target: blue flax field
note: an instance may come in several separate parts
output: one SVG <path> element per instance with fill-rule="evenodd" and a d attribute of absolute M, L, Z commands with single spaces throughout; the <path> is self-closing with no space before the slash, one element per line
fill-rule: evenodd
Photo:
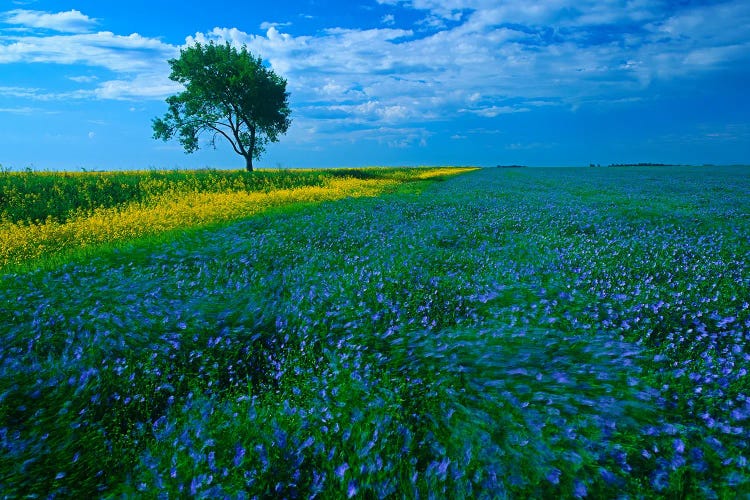
<path fill-rule="evenodd" d="M 141 244 L 45 268 L 0 274 L 0 498 L 731 498 L 750 495 L 750 167 L 629 167 L 576 169 L 481 169 L 378 197 L 345 199 L 269 212 L 150 245 Z"/>

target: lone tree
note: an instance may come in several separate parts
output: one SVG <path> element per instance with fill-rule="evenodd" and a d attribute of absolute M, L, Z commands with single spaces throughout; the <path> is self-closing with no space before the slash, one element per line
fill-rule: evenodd
<path fill-rule="evenodd" d="M 259 158 L 268 142 L 277 142 L 280 134 L 286 133 L 291 121 L 285 80 L 263 65 L 262 58 L 253 56 L 244 45 L 239 51 L 228 43 L 222 45 L 211 42 L 205 45 L 198 43 L 182 50 L 179 57 L 168 61 L 171 68 L 170 79 L 185 85 L 185 91 L 165 99 L 170 108 L 164 117 L 153 119 L 154 138 L 166 141 L 177 135 L 186 152 L 191 153 L 199 149 L 199 136 L 205 132 L 211 134 L 210 144 L 215 147 L 217 137 L 224 137 L 232 146 L 235 152 L 245 158 L 247 171 L 253 171 L 253 158 Z"/>

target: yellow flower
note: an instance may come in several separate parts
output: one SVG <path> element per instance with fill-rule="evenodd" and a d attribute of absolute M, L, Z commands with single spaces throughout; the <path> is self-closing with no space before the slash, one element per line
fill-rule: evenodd
<path fill-rule="evenodd" d="M 368 179 L 327 175 L 323 186 L 305 186 L 256 192 L 244 191 L 238 180 L 232 181 L 225 177 L 217 177 L 217 184 L 211 186 L 211 192 L 200 191 L 200 184 L 192 177 L 183 177 L 180 181 L 171 183 L 162 178 L 155 178 L 144 173 L 128 173 L 134 175 L 143 175 L 140 185 L 141 191 L 148 194 L 143 201 L 73 213 L 64 223 L 48 217 L 46 221 L 39 223 L 0 222 L 0 269 L 30 261 L 45 256 L 61 255 L 72 250 L 125 241 L 160 234 L 171 230 L 232 221 L 256 214 L 273 207 L 302 202 L 319 202 L 351 197 L 377 196 L 387 190 L 391 190 L 403 182 L 460 174 L 473 169 L 467 168 L 442 168 L 388 169 L 372 168 Z M 94 173 L 60 174 L 46 173 L 42 175 L 86 176 Z M 111 182 L 105 173 L 97 182 Z"/>

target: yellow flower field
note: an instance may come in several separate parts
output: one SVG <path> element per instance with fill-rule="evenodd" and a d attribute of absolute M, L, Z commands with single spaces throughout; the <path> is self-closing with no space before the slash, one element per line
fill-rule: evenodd
<path fill-rule="evenodd" d="M 328 179 L 325 186 L 307 186 L 289 189 L 278 189 L 267 192 L 224 191 L 220 192 L 179 191 L 167 190 L 160 197 L 144 202 L 132 203 L 105 208 L 98 208 L 88 213 L 80 213 L 64 223 L 49 219 L 42 223 L 0 223 L 0 269 L 15 265 L 45 256 L 56 255 L 72 250 L 125 241 L 162 233 L 179 228 L 187 228 L 239 219 L 259 213 L 270 208 L 295 203 L 328 201 L 349 197 L 376 196 L 406 180 L 431 178 L 457 174 L 469 170 L 454 168 L 433 168 L 410 172 L 378 179 L 359 179 L 348 177 Z"/>

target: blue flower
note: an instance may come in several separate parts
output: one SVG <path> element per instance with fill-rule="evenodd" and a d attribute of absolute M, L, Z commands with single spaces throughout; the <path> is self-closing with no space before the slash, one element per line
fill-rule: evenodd
<path fill-rule="evenodd" d="M 335 469 L 335 475 L 340 478 L 343 479 L 347 470 L 349 469 L 348 463 L 344 463 L 340 465 Z"/>
<path fill-rule="evenodd" d="M 582 498 L 587 496 L 587 491 L 586 484 L 583 482 L 576 479 L 574 482 L 574 488 L 573 493 L 576 498 Z"/>
<path fill-rule="evenodd" d="M 561 475 L 561 471 L 560 470 L 556 468 L 552 468 L 548 473 L 546 477 L 549 482 L 553 484 L 559 484 L 560 479 Z"/>
<path fill-rule="evenodd" d="M 233 464 L 236 468 L 240 466 L 242 462 L 246 452 L 244 448 L 240 445 L 237 445 L 235 455 L 233 459 Z"/>

